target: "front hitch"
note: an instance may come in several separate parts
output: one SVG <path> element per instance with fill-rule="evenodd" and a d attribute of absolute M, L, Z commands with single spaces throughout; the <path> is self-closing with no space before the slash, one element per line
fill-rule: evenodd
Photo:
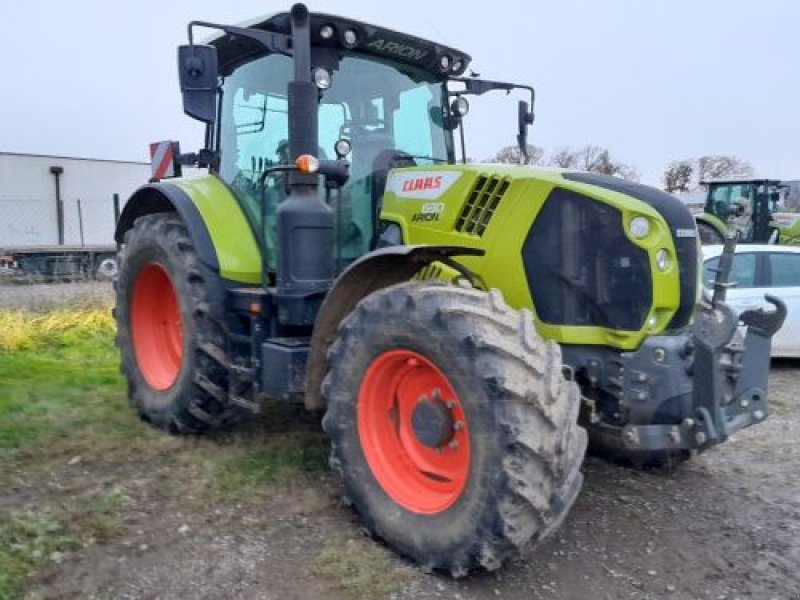
<path fill-rule="evenodd" d="M 734 432 L 764 420 L 768 414 L 767 393 L 772 336 L 781 328 L 786 316 L 786 305 L 778 298 L 767 294 L 766 299 L 775 309 L 768 312 L 763 309 L 745 311 L 737 316 L 725 302 L 729 274 L 735 248 L 735 240 L 728 239 L 721 257 L 711 296 L 703 300 L 702 308 L 689 331 L 676 335 L 652 336 L 635 352 L 623 355 L 621 362 L 624 392 L 631 418 L 621 429 L 617 444 L 628 451 L 655 451 L 704 450 L 727 439 Z M 658 422 L 665 406 L 673 406 L 668 422 Z M 744 339 L 736 334 L 740 323 L 747 327 Z"/>

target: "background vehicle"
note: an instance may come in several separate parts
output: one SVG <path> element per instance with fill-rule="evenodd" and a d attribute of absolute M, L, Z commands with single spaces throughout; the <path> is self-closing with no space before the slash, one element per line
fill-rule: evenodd
<path fill-rule="evenodd" d="M 740 243 L 760 243 L 777 242 L 785 244 L 800 243 L 800 204 L 796 195 L 790 193 L 791 187 L 778 180 L 762 179 L 743 180 L 722 180 L 701 182 L 707 189 L 705 208 L 703 213 L 697 215 L 696 220 L 702 244 L 721 244 L 728 231 L 736 231 Z"/>
<path fill-rule="evenodd" d="M 693 217 L 673 196 L 648 187 L 598 175 L 498 165 L 458 164 L 456 143 L 468 109 L 467 97 L 497 90 L 534 94 L 528 86 L 462 77 L 471 57 L 446 46 L 347 18 L 317 14 L 299 5 L 247 28 L 196 22 L 188 30 L 204 25 L 225 32 L 210 44 L 180 46 L 178 56 L 185 112 L 207 124 L 206 148 L 176 159 L 210 168 L 205 178 L 167 180 L 141 187 L 130 199 L 120 219 L 115 238 L 124 244 L 117 287 L 117 339 L 132 402 L 143 418 L 171 432 L 197 432 L 224 425 L 258 408 L 258 393 L 327 411 L 322 424 L 332 441 L 331 463 L 341 474 L 345 494 L 372 533 L 427 568 L 462 574 L 472 567 L 498 568 L 502 560 L 557 528 L 580 490 L 586 432 L 578 424 L 579 414 L 595 445 L 639 461 L 670 460 L 724 441 L 730 433 L 765 419 L 769 340 L 783 320 L 782 304 L 772 314 L 744 313 L 740 318 L 760 324 L 748 330 L 746 347 L 731 343 L 737 319 L 722 301 L 724 268 L 712 302 L 692 321 L 699 293 L 698 248 Z M 518 142 L 524 154 L 532 115 L 528 101 L 518 102 Z"/>
<path fill-rule="evenodd" d="M 800 247 L 769 245 L 748 245 L 737 248 L 733 261 L 729 280 L 736 285 L 727 291 L 727 303 L 739 313 L 765 306 L 764 295 L 769 294 L 782 299 L 787 308 L 787 316 L 783 327 L 775 334 L 772 344 L 772 357 L 800 357 Z M 713 282 L 723 248 L 719 246 L 707 246 L 703 248 L 704 266 L 704 282 Z"/>

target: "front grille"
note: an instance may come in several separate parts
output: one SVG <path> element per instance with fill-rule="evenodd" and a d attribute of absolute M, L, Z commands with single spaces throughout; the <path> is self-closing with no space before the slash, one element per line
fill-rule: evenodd
<path fill-rule="evenodd" d="M 556 325 L 599 326 L 617 330 L 635 331 L 641 329 L 652 305 L 652 280 L 648 253 L 630 242 L 623 229 L 621 213 L 618 209 L 573 191 L 555 188 L 548 197 L 538 215 L 525 241 L 522 252 L 526 275 L 537 315 L 544 322 Z"/>
<path fill-rule="evenodd" d="M 508 179 L 502 179 L 498 177 L 481 175 L 476 181 L 462 210 L 456 223 L 455 230 L 461 232 L 482 237 L 502 198 L 511 183 Z"/>
<path fill-rule="evenodd" d="M 566 179 L 585 183 L 628 195 L 650 205 L 664 218 L 672 232 L 677 255 L 680 283 L 680 306 L 668 325 L 668 329 L 678 329 L 690 323 L 696 302 L 698 252 L 697 241 L 694 236 L 681 235 L 681 232 L 695 232 L 695 220 L 687 207 L 674 196 L 658 189 L 610 176 L 588 173 L 569 172 L 562 175 Z"/>

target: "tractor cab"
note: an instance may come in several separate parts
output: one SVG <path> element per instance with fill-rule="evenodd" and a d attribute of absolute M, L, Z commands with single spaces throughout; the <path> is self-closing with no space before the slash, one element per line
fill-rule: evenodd
<path fill-rule="evenodd" d="M 705 214 L 714 216 L 730 230 L 735 231 L 740 242 L 748 243 L 767 243 L 772 233 L 772 214 L 779 209 L 785 191 L 779 180 L 755 179 L 753 180 L 722 180 L 701 182 L 707 189 Z"/>
<path fill-rule="evenodd" d="M 243 28 L 197 23 L 193 25 L 223 29 L 223 34 L 209 41 L 217 55 L 219 82 L 214 115 L 208 115 L 207 144 L 215 162 L 210 165 L 234 193 L 264 242 L 267 271 L 277 269 L 277 208 L 290 195 L 289 174 L 275 166 L 292 164 L 302 150 L 322 160 L 347 160 L 350 175 L 336 186 L 321 185 L 316 193 L 334 212 L 334 258 L 336 272 L 376 247 L 381 200 L 391 168 L 456 163 L 454 135 L 469 107 L 465 95 L 520 88 L 534 93 L 528 86 L 461 78 L 471 59 L 465 53 L 430 41 L 337 16 L 310 13 L 307 49 L 283 43 L 292 35 L 291 13 L 281 13 Z M 299 78 L 313 82 L 313 96 L 307 103 L 291 102 L 289 90 Z M 525 127 L 533 120 L 526 101 L 520 117 Z M 307 72 L 298 72 L 298 63 L 307 63 Z M 461 159 L 466 155 L 461 134 Z M 305 50 L 309 56 L 298 57 Z"/>

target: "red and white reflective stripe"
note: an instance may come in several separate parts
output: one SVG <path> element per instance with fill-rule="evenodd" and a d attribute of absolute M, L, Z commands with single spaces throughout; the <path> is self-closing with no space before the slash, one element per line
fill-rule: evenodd
<path fill-rule="evenodd" d="M 174 147 L 172 141 L 163 141 L 150 144 L 151 171 L 153 179 L 158 180 L 175 176 L 174 155 Z"/>

